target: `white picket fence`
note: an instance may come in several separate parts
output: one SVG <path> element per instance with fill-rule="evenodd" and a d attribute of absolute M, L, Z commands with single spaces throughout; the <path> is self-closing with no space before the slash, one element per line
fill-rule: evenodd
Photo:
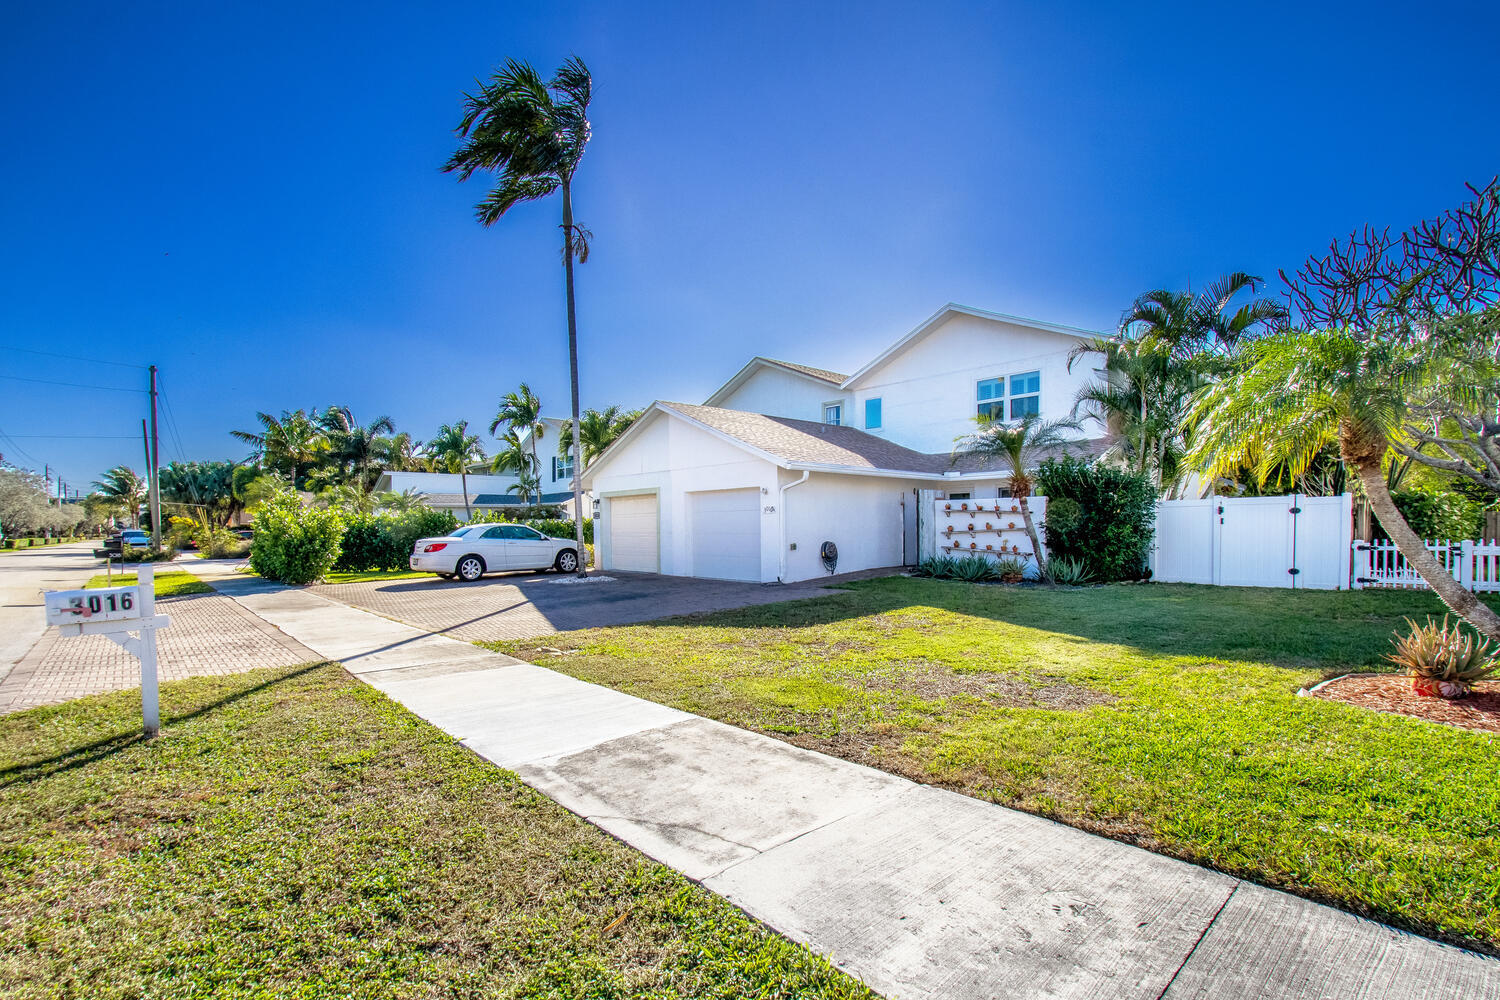
<path fill-rule="evenodd" d="M 1467 589 L 1477 592 L 1500 592 L 1500 541 L 1444 541 L 1428 540 L 1425 545 L 1442 566 Z M 1353 544 L 1354 588 L 1385 587 L 1427 589 L 1428 585 L 1408 564 L 1393 542 L 1382 540 L 1373 542 L 1357 542 Z"/>

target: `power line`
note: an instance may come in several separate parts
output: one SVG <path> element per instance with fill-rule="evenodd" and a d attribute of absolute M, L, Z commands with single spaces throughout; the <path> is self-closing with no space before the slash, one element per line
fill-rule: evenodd
<path fill-rule="evenodd" d="M 0 346 L 0 350 L 4 350 L 41 356 L 58 358 L 80 362 L 97 364 L 136 369 L 146 370 L 149 366 L 91 358 L 78 355 L 66 354 L 6 346 Z"/>
<path fill-rule="evenodd" d="M 12 439 L 56 439 L 69 440 L 92 439 L 104 439 L 109 440 L 134 439 L 134 435 L 24 435 L 8 435 Z"/>
<path fill-rule="evenodd" d="M 143 393 L 148 390 L 85 384 L 48 380 L 9 375 L 0 375 L 0 379 L 5 379 L 24 382 L 107 391 L 134 393 Z"/>

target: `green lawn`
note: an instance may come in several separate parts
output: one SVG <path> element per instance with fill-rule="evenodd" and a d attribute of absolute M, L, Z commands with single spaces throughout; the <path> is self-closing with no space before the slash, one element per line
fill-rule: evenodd
<path fill-rule="evenodd" d="M 162 598 L 213 592 L 213 588 L 189 572 L 183 571 L 167 571 L 154 573 L 154 589 L 156 598 Z M 125 586 L 137 584 L 137 574 L 116 572 L 111 575 L 99 574 L 94 576 L 85 584 L 85 588 L 101 588 L 109 586 Z"/>
<path fill-rule="evenodd" d="M 1029 811 L 1486 950 L 1500 950 L 1500 742 L 1497 737 L 1295 695 L 1299 688 L 1345 671 L 1377 669 L 1402 616 L 1441 612 L 1437 600 L 1420 593 L 1281 591 L 1161 585 L 1071 589 L 1031 589 L 894 578 L 855 583 L 852 593 L 702 616 L 487 645 L 629 693 Z M 531 651 L 538 645 L 573 651 L 566 656 Z"/>
<path fill-rule="evenodd" d="M 138 739 L 139 695 L 126 691 L 0 718 L 0 994 L 6 997 L 341 998 L 853 998 L 873 995 L 822 960 L 760 926 L 719 898 L 608 837 L 330 664 L 163 684 L 164 736 L 151 744 Z"/>

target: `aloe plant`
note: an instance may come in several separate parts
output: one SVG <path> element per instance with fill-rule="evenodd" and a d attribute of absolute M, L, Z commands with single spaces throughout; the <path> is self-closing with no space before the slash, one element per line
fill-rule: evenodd
<path fill-rule="evenodd" d="M 1419 626 L 1410 618 L 1406 619 L 1411 631 L 1392 640 L 1397 652 L 1387 656 L 1388 660 L 1407 669 L 1413 677 L 1413 688 L 1419 695 L 1436 696 L 1453 699 L 1467 697 L 1475 683 L 1500 672 L 1500 658 L 1490 641 L 1466 631 L 1457 622 L 1450 626 L 1446 614 L 1440 626 L 1429 616 L 1426 626 Z"/>

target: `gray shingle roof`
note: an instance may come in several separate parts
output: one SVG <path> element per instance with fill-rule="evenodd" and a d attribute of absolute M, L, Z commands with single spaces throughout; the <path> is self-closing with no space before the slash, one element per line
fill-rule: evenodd
<path fill-rule="evenodd" d="M 777 359 L 764 358 L 761 359 L 831 383 L 837 385 L 848 379 L 847 375 L 829 370 L 814 367 Z"/>
<path fill-rule="evenodd" d="M 666 402 L 658 404 L 792 465 L 822 465 L 890 472 L 910 472 L 925 476 L 939 476 L 949 473 L 1005 472 L 1009 467 L 1003 460 L 960 457 L 956 464 L 949 453 L 920 453 L 855 428 L 715 407 Z M 1084 440 L 1061 449 L 1083 457 L 1095 456 L 1103 449 L 1103 440 Z"/>

